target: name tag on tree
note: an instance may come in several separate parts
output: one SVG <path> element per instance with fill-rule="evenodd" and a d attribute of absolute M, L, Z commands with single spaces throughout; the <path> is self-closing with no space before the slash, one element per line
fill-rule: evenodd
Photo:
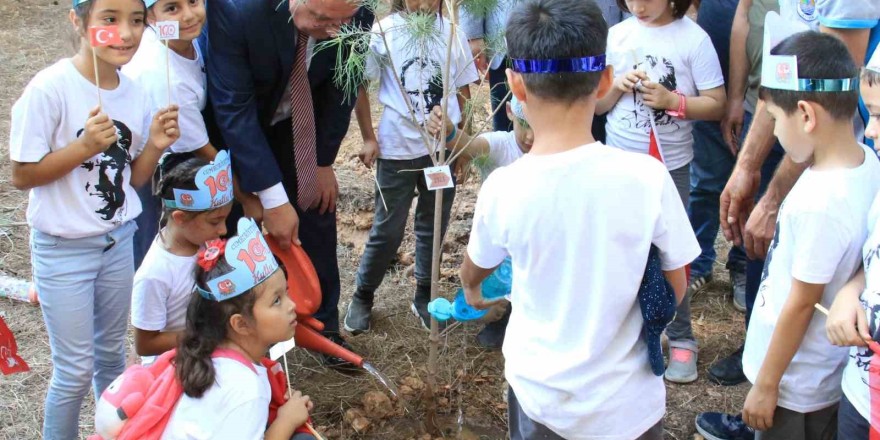
<path fill-rule="evenodd" d="M 160 21 L 162 22 L 157 22 L 156 26 L 158 31 L 158 35 L 160 40 L 172 40 L 180 38 L 179 33 L 179 21 Z"/>
<path fill-rule="evenodd" d="M 425 168 L 424 173 L 428 190 L 436 190 L 450 188 L 454 186 L 450 168 L 447 164 L 440 166 Z"/>

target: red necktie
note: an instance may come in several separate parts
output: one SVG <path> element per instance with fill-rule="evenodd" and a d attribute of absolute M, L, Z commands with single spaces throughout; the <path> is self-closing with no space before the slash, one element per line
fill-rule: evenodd
<path fill-rule="evenodd" d="M 312 98 L 308 77 L 306 58 L 308 35 L 303 32 L 298 32 L 296 48 L 296 54 L 290 78 L 290 96 L 293 145 L 296 171 L 297 191 L 297 205 L 304 210 L 309 209 L 317 199 L 319 193 L 317 183 L 316 138 Z"/>

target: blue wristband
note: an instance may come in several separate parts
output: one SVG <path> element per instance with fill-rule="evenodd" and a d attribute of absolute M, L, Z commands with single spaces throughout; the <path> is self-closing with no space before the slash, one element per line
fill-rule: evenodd
<path fill-rule="evenodd" d="M 448 143 L 452 141 L 455 137 L 457 133 L 457 130 L 455 126 L 453 126 L 452 130 L 449 135 L 447 135 L 445 142 Z"/>

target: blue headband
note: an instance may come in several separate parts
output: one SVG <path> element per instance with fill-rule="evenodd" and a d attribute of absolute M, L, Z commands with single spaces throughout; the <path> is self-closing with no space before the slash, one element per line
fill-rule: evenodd
<path fill-rule="evenodd" d="M 604 70 L 606 66 L 606 54 L 594 56 L 565 59 L 532 60 L 522 59 L 512 59 L 512 67 L 515 72 L 522 73 L 536 73 L 599 72 Z"/>
<path fill-rule="evenodd" d="M 171 209 L 177 209 L 187 211 L 207 211 L 227 205 L 233 201 L 232 166 L 228 151 L 222 150 L 217 153 L 213 162 L 204 166 L 197 171 L 195 178 L 196 190 L 172 188 L 174 199 L 163 199 L 164 206 Z"/>
<path fill-rule="evenodd" d="M 853 78 L 837 79 L 804 79 L 800 78 L 799 77 L 797 91 L 817 92 L 845 92 L 858 90 L 859 80 L 858 76 Z"/>

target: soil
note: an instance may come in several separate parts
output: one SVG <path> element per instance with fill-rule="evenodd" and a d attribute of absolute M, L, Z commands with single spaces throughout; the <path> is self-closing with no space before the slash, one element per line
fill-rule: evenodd
<path fill-rule="evenodd" d="M 480 348 L 473 339 L 480 326 L 463 324 L 443 336 L 435 399 L 426 399 L 428 336 L 408 310 L 415 286 L 411 269 L 414 247 L 411 225 L 400 251 L 377 294 L 372 332 L 348 339 L 353 347 L 401 388 L 399 400 L 367 374 L 345 374 L 323 368 L 315 355 L 296 349 L 290 354 L 292 383 L 314 398 L 316 406 L 313 416 L 316 428 L 328 439 L 432 439 L 425 433 L 426 403 L 431 401 L 435 424 L 442 432 L 441 438 L 484 439 L 506 439 L 506 408 L 502 353 Z M 694 416 L 701 411 L 735 411 L 741 407 L 747 386 L 720 387 L 706 381 L 706 369 L 711 362 L 731 352 L 742 343 L 743 317 L 730 304 L 730 287 L 722 259 L 716 264 L 715 279 L 693 299 L 693 328 L 700 342 L 699 381 L 686 385 L 667 384 L 668 410 L 664 425 L 667 439 L 694 438 Z M 47 0 L 0 0 L 0 109 L 0 157 L 8 157 L 9 111 L 30 78 L 38 71 L 73 51 L 67 16 L 70 3 Z M 32 368 L 29 373 L 0 377 L 0 439 L 40 439 L 43 404 L 52 366 L 45 326 L 38 306 L 0 298 L 0 311 L 17 339 L 19 352 Z M 374 201 L 372 174 L 355 158 L 361 142 L 355 121 L 335 163 L 341 191 L 338 204 L 339 239 L 338 254 L 343 290 L 340 308 L 343 314 L 354 286 L 355 271 L 371 224 Z M 9 160 L 0 160 L 0 272 L 23 278 L 30 278 L 28 231 L 24 224 L 27 196 L 11 186 Z M 445 246 L 441 273 L 442 293 L 450 298 L 457 288 L 457 271 L 468 235 L 480 179 L 472 178 L 458 190 Z M 81 439 L 92 433 L 94 400 L 89 395 L 80 417 Z M 379 108 L 374 104 L 374 120 L 378 122 Z M 485 102 L 486 88 L 476 94 Z M 728 246 L 719 240 L 718 249 L 726 250 Z M 476 119 L 486 120 L 487 111 Z"/>

